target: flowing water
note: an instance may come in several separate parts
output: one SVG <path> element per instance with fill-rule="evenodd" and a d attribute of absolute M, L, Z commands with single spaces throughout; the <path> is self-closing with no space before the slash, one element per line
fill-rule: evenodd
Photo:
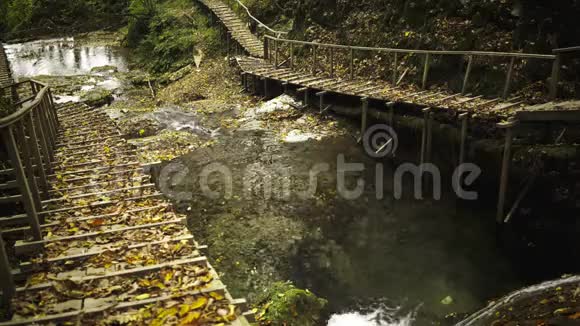
<path fill-rule="evenodd" d="M 522 285 L 508 260 L 496 246 L 493 210 L 457 209 L 453 200 L 436 202 L 431 201 L 393 200 L 389 194 L 385 199 L 376 199 L 371 192 L 355 201 L 337 203 L 333 222 L 319 224 L 323 239 L 304 241 L 300 246 L 299 255 L 293 265 L 293 280 L 328 299 L 333 313 L 327 326 L 387 326 L 428 325 L 453 312 L 471 312 L 484 305 L 487 300 L 501 295 Z M 30 77 L 38 75 L 71 75 L 88 74 L 95 66 L 114 65 L 121 71 L 127 71 L 127 61 L 123 51 L 105 46 L 77 45 L 73 37 L 6 45 L 7 53 L 16 77 Z M 337 155 L 349 148 L 350 160 L 370 163 L 365 155 L 350 138 L 318 141 L 311 140 L 311 136 L 289 135 L 288 164 L 302 166 L 323 161 L 335 161 Z M 190 123 L 189 117 L 178 115 L 181 119 L 172 119 L 174 114 L 162 114 L 159 119 L 172 128 L 179 129 L 177 125 Z M 388 185 L 394 183 L 389 173 L 385 173 Z M 375 175 L 369 175 L 370 192 Z M 231 160 L 237 160 L 237 153 Z"/>

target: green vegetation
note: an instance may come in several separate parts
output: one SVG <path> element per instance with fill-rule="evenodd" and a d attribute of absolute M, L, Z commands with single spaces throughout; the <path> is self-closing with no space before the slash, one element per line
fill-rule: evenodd
<path fill-rule="evenodd" d="M 206 54 L 220 53 L 219 34 L 216 29 L 210 27 L 208 17 L 204 14 L 199 12 L 191 1 L 181 0 L 156 1 L 152 0 L 135 0 L 131 3 L 130 10 L 132 16 L 130 20 L 127 38 L 127 46 L 137 49 L 138 64 L 155 73 L 161 73 L 175 71 L 185 66 L 193 63 L 193 56 L 198 50 Z"/>
<path fill-rule="evenodd" d="M 129 0 L 8 0 L 0 2 L 0 33 L 9 33 L 9 37 L 29 37 L 33 35 L 38 35 L 58 32 L 70 32 L 87 31 L 96 29 L 123 25 L 126 21 L 127 10 Z"/>
<path fill-rule="evenodd" d="M 261 325 L 284 326 L 309 326 L 318 325 L 321 319 L 327 300 L 319 298 L 308 290 L 304 290 L 296 288 L 289 282 L 283 283 L 279 282 L 274 284 L 264 295 L 259 302 L 259 308 L 256 308 L 257 318 Z"/>

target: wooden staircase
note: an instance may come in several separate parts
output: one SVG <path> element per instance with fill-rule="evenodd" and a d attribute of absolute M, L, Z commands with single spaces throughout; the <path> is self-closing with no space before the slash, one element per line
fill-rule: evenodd
<path fill-rule="evenodd" d="M 13 80 L 11 72 L 5 51 L 3 46 L 0 42 L 0 88 L 13 84 Z"/>
<path fill-rule="evenodd" d="M 51 174 L 47 176 L 50 187 L 48 198 L 42 201 L 42 209 L 39 213 L 41 236 L 40 240 L 30 239 L 30 226 L 24 226 L 1 229 L 4 239 L 25 239 L 15 241 L 14 254 L 18 263 L 12 274 L 16 286 L 11 304 L 12 318 L 0 325 L 120 323 L 126 325 L 220 324 L 247 325 L 245 299 L 233 299 L 204 255 L 205 247 L 197 243 L 186 226 L 185 217 L 175 212 L 171 205 L 156 188 L 138 161 L 136 151 L 122 137 L 112 120 L 101 110 L 79 103 L 63 105 L 57 109 L 60 126 L 57 136 Z"/>
<path fill-rule="evenodd" d="M 243 47 L 245 51 L 254 57 L 263 57 L 263 44 L 249 29 L 246 23 L 239 18 L 234 11 L 221 1 L 217 0 L 198 0 L 206 7 L 223 23 L 231 35 L 231 37 Z"/>

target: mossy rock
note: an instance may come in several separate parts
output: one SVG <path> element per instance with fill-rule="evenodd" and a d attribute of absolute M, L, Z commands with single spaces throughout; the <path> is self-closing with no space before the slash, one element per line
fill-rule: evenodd
<path fill-rule="evenodd" d="M 159 122 L 148 115 L 142 116 L 137 116 L 119 121 L 119 127 L 122 133 L 125 137 L 130 139 L 139 138 L 149 137 L 158 134 L 161 129 L 159 125 Z"/>
<path fill-rule="evenodd" d="M 312 326 L 320 324 L 325 306 L 327 305 L 327 300 L 319 298 L 314 294 L 308 290 L 303 290 L 297 288 L 289 282 L 284 283 L 280 282 L 274 284 L 264 295 L 260 302 L 259 308 L 257 308 L 257 319 L 261 325 L 282 326 Z"/>
<path fill-rule="evenodd" d="M 166 83 L 169 83 L 177 81 L 183 78 L 187 75 L 192 72 L 192 65 L 188 65 L 174 72 L 163 74 L 160 78 L 160 80 Z"/>
<path fill-rule="evenodd" d="M 105 65 L 103 66 L 94 67 L 91 69 L 91 73 L 113 73 L 118 72 L 118 68 L 116 66 L 110 65 Z"/>
<path fill-rule="evenodd" d="M 100 88 L 97 88 L 86 92 L 81 95 L 81 101 L 85 103 L 90 106 L 98 107 L 111 104 L 114 98 L 112 92 L 112 91 Z"/>
<path fill-rule="evenodd" d="M 155 83 L 156 79 L 152 77 L 145 73 L 138 72 L 138 73 L 128 75 L 127 78 L 133 86 L 148 86 L 149 82 L 154 83 Z"/>

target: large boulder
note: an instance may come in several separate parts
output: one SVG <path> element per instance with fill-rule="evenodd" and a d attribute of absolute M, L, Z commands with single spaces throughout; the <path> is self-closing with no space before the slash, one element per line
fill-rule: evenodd
<path fill-rule="evenodd" d="M 112 91 L 106 89 L 100 88 L 96 88 L 82 94 L 80 100 L 90 106 L 99 107 L 106 105 L 110 105 L 114 99 Z"/>

